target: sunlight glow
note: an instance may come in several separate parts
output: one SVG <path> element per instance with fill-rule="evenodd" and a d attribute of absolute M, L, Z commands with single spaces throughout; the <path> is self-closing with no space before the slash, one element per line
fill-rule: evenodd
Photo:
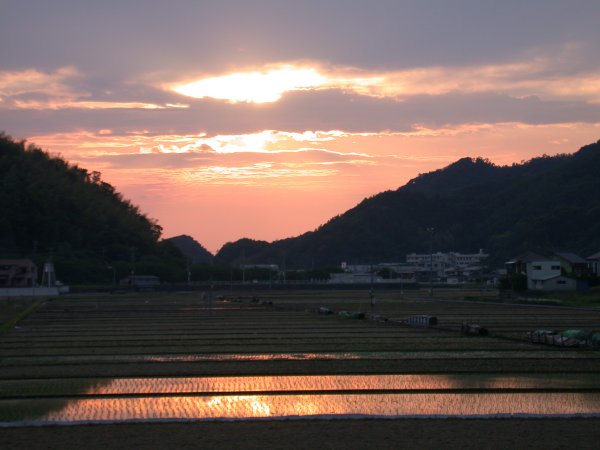
<path fill-rule="evenodd" d="M 173 87 L 173 90 L 183 95 L 194 98 L 203 98 L 207 97 L 229 101 L 233 103 L 242 102 L 265 103 L 274 102 L 280 99 L 285 92 L 291 91 L 317 88 L 325 84 L 326 79 L 314 69 L 289 66 L 282 67 L 261 72 L 240 72 L 222 76 L 208 78 Z"/>
<path fill-rule="evenodd" d="M 572 48 L 567 46 L 553 54 L 499 64 L 464 66 L 426 66 L 394 71 L 368 71 L 354 67 L 336 67 L 313 63 L 282 63 L 276 66 L 267 66 L 261 70 L 254 69 L 191 81 L 167 84 L 161 87 L 192 98 L 211 98 L 230 102 L 267 103 L 279 101 L 286 92 L 332 89 L 377 98 L 388 98 L 400 101 L 409 97 L 421 95 L 439 96 L 454 93 L 468 94 L 489 92 L 500 93 L 520 98 L 535 96 L 548 99 L 584 99 L 592 103 L 600 103 L 600 71 L 594 70 L 585 73 L 569 72 Z"/>
<path fill-rule="evenodd" d="M 170 135 L 154 136 L 148 139 L 156 143 L 153 147 L 142 146 L 138 149 L 140 153 L 173 153 L 200 152 L 214 152 L 220 154 L 247 153 L 275 153 L 312 150 L 310 149 L 297 149 L 297 142 L 317 143 L 322 142 L 330 142 L 349 135 L 347 133 L 339 130 L 321 131 L 288 132 L 275 130 L 265 130 L 255 133 L 207 136 L 204 132 L 197 135 L 169 136 Z"/>

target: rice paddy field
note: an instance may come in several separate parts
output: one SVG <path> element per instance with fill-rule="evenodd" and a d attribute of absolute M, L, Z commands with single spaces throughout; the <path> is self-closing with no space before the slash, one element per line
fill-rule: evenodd
<path fill-rule="evenodd" d="M 127 448 L 164 448 L 176 442 L 178 447 L 281 448 L 377 448 L 419 447 L 504 448 L 515 446 L 554 448 L 594 448 L 600 433 L 600 351 L 589 348 L 565 348 L 529 343 L 524 334 L 535 329 L 600 331 L 600 309 L 461 301 L 456 292 L 377 291 L 373 306 L 366 291 L 254 291 L 241 295 L 215 291 L 209 298 L 198 293 L 130 294 L 59 298 L 44 301 L 13 328 L 0 335 L 0 448 L 109 448 L 116 434 L 130 440 Z M 435 315 L 437 326 L 413 328 L 401 322 L 411 315 Z M 460 332 L 462 322 L 476 323 L 488 329 L 488 336 L 466 336 Z M 337 311 L 365 312 L 366 319 L 343 318 Z M 335 314 L 317 314 L 319 307 L 331 309 Z"/>

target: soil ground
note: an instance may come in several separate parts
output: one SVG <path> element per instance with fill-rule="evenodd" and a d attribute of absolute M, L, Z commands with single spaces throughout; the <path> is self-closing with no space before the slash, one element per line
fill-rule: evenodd
<path fill-rule="evenodd" d="M 593 449 L 597 447 L 600 436 L 600 419 L 509 419 L 497 420 L 449 419 L 398 419 L 394 420 L 307 420 L 168 423 L 68 426 L 56 426 L 0 429 L 0 445 L 3 450 L 39 450 L 176 449 L 348 449 L 497 449 Z"/>

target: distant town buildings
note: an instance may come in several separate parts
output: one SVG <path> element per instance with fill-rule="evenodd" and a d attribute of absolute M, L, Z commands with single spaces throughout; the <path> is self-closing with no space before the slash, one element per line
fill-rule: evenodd
<path fill-rule="evenodd" d="M 481 278 L 484 271 L 484 261 L 490 256 L 481 249 L 477 253 L 441 252 L 420 254 L 414 253 L 408 254 L 406 258 L 407 264 L 414 266 L 417 273 L 432 275 L 436 281 L 451 284 L 455 284 L 471 280 L 475 278 Z"/>
<path fill-rule="evenodd" d="M 484 253 L 481 248 L 478 253 L 465 254 L 456 252 L 451 252 L 443 253 L 441 252 L 420 254 L 414 253 L 406 255 L 406 262 L 417 267 L 432 270 L 440 275 L 442 275 L 446 269 L 462 269 L 475 267 L 480 270 L 484 260 L 490 255 Z"/>
<path fill-rule="evenodd" d="M 405 263 L 387 263 L 350 265 L 344 262 L 341 265 L 342 273 L 332 274 L 330 282 L 335 283 L 399 283 L 432 282 L 447 284 L 457 284 L 480 279 L 484 273 L 484 260 L 490 256 L 481 250 L 477 253 L 441 252 L 422 254 L 412 253 L 407 255 Z"/>
<path fill-rule="evenodd" d="M 341 273 L 334 273 L 330 274 L 330 278 L 329 282 L 336 284 L 358 284 L 379 283 L 383 281 L 382 278 L 370 272 L 343 272 Z"/>
<path fill-rule="evenodd" d="M 240 264 L 239 267 L 241 269 L 262 269 L 274 271 L 279 271 L 279 265 L 277 264 Z"/>

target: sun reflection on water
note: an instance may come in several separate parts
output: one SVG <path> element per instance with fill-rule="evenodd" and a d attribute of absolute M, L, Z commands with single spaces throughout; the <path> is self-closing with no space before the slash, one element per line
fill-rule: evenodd
<path fill-rule="evenodd" d="M 13 399 L 0 400 L 0 422 L 7 423 L 23 420 L 36 420 L 49 423 L 60 422 L 148 420 L 200 420 L 330 416 L 382 416 L 386 417 L 512 415 L 600 414 L 600 391 L 597 380 L 588 374 L 493 374 L 417 375 L 240 376 L 228 377 L 135 378 L 95 380 L 85 389 L 65 383 L 45 386 L 55 397 L 31 396 L 18 400 L 18 385 L 13 386 Z M 8 384 L 0 381 L 0 386 L 7 392 Z"/>
<path fill-rule="evenodd" d="M 541 389 L 600 389 L 600 382 L 595 375 L 577 374 L 460 374 L 456 375 L 426 374 L 389 374 L 387 375 L 322 375 L 246 376 L 181 377 L 163 378 L 127 378 L 108 380 L 99 380 L 84 390 L 84 395 L 163 394 L 236 393 L 284 393 L 308 391 L 314 392 L 335 391 L 405 391 L 428 390 L 487 390 L 518 389 L 522 390 Z M 73 389 L 67 384 L 63 385 L 58 381 L 52 386 L 45 386 L 56 393 L 66 395 Z M 0 388 L 9 392 L 9 388 L 3 386 L 0 381 Z"/>
<path fill-rule="evenodd" d="M 450 394 L 416 394 L 284 395 L 242 395 L 203 397 L 175 397 L 88 399 L 71 401 L 63 409 L 51 412 L 39 419 L 48 422 L 108 421 L 166 419 L 235 419 L 310 416 L 352 416 L 356 415 L 397 417 L 402 416 L 466 416 L 523 414 L 534 415 L 563 414 L 598 414 L 600 410 L 600 394 L 557 393 L 531 394 Z"/>

